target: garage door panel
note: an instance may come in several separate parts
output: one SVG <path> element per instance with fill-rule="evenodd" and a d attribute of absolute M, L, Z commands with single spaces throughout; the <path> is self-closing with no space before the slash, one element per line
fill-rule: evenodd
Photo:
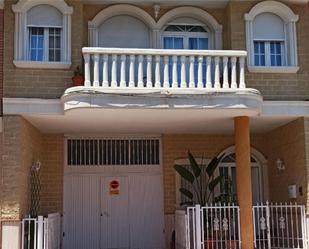
<path fill-rule="evenodd" d="M 66 190 L 65 212 L 65 225 L 64 229 L 65 233 L 65 249 L 71 249 L 98 248 L 99 238 L 99 215 L 100 215 L 98 198 L 99 186 L 99 180 L 97 176 L 85 175 L 79 175 L 75 176 L 66 176 L 67 183 L 65 184 Z"/>
<path fill-rule="evenodd" d="M 162 175 L 135 175 L 130 177 L 130 198 L 129 196 L 130 204 L 130 234 L 131 248 L 163 248 L 163 226 L 163 210 Z"/>

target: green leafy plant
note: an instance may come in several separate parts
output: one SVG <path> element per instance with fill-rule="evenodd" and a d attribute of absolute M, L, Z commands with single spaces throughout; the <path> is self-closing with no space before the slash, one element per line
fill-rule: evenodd
<path fill-rule="evenodd" d="M 77 76 L 83 76 L 82 70 L 81 70 L 80 66 L 76 66 L 75 71 L 74 69 L 74 74 L 75 78 Z"/>
<path fill-rule="evenodd" d="M 199 204 L 203 206 L 210 202 L 210 200 L 213 195 L 215 188 L 222 182 L 223 178 L 222 176 L 214 176 L 215 172 L 220 162 L 224 155 L 222 155 L 219 157 L 214 157 L 207 165 L 203 165 L 203 161 L 200 166 L 189 150 L 188 155 L 191 170 L 187 169 L 187 168 L 181 165 L 175 165 L 174 167 L 177 173 L 192 186 L 193 192 L 190 190 L 182 187 L 178 190 L 185 196 L 190 200 L 185 202 L 181 203 L 181 205 L 192 205 Z M 194 192 L 196 197 L 194 199 Z"/>
<path fill-rule="evenodd" d="M 216 199 L 216 202 L 224 203 L 228 204 L 229 203 L 235 203 L 236 201 L 236 194 L 233 187 L 233 183 L 231 177 L 226 177 L 228 178 L 223 178 L 223 179 L 220 184 L 220 188 L 221 192 L 220 197 L 219 195 Z"/>

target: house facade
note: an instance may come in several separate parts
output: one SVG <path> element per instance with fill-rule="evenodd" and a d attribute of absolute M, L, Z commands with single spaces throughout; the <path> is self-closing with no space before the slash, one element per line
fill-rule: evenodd
<path fill-rule="evenodd" d="M 175 228 L 175 213 L 185 199 L 177 190 L 185 184 L 174 171 L 174 164 L 188 165 L 187 152 L 191 152 L 200 161 L 223 155 L 218 172 L 232 181 L 240 211 L 240 227 L 241 249 L 254 249 L 255 224 L 252 218 L 252 209 L 254 205 L 268 201 L 282 203 L 296 202 L 307 207 L 308 202 L 309 134 L 309 6 L 307 0 L 265 1 L 184 1 L 172 1 L 46 0 L 0 0 L 0 73 L 1 123 L 0 143 L 1 167 L 0 210 L 2 249 L 21 248 L 23 239 L 21 221 L 24 217 L 60 213 L 62 217 L 62 232 L 61 245 L 63 249 L 134 248 L 170 248 Z M 72 77 L 82 74 L 83 84 L 72 83 Z"/>

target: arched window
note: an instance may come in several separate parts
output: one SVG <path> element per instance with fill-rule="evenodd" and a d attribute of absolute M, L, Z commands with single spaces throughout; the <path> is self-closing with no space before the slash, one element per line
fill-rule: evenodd
<path fill-rule="evenodd" d="M 68 6 L 63 0 L 50 0 L 46 1 L 36 0 L 21 0 L 12 7 L 16 15 L 15 36 L 14 64 L 18 67 L 31 68 L 69 68 L 71 64 L 71 16 L 73 12 L 73 8 Z"/>
<path fill-rule="evenodd" d="M 47 5 L 39 5 L 34 7 L 27 12 L 27 35 L 28 39 L 27 54 L 27 59 L 31 61 L 44 61 L 57 62 L 61 61 L 61 49 L 62 20 L 62 14 L 54 7 Z"/>
<path fill-rule="evenodd" d="M 249 13 L 245 15 L 246 25 L 246 38 L 248 54 L 248 67 L 250 72 L 268 72 L 273 73 L 277 72 L 288 73 L 297 72 L 298 69 L 297 60 L 296 23 L 298 16 L 294 14 L 290 8 L 280 2 L 270 1 L 266 1 L 257 4 L 251 9 Z"/>
<path fill-rule="evenodd" d="M 209 49 L 209 33 L 206 26 L 198 21 L 190 18 L 178 18 L 167 25 L 162 34 L 162 47 L 165 49 L 198 49 L 200 50 L 205 49 Z"/>
<path fill-rule="evenodd" d="M 285 49 L 286 43 L 285 38 L 284 23 L 282 19 L 276 15 L 271 13 L 264 13 L 259 15 L 254 19 L 253 26 L 253 35 L 254 57 L 254 66 L 286 66 L 286 54 Z M 268 26 L 270 28 L 264 28 Z"/>

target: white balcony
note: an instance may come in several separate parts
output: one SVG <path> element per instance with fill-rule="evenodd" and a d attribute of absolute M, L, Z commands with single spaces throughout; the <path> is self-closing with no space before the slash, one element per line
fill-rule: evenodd
<path fill-rule="evenodd" d="M 83 48 L 83 53 L 85 64 L 85 87 L 89 87 L 102 88 L 108 90 L 128 90 L 132 92 L 143 90 L 180 90 L 176 93 L 186 93 L 186 90 L 203 91 L 228 91 L 229 89 L 233 91 L 246 89 L 244 68 L 245 66 L 246 51 L 208 50 L 186 50 L 140 49 L 104 48 Z"/>
<path fill-rule="evenodd" d="M 65 112 L 76 110 L 77 115 L 86 115 L 87 111 L 92 116 L 95 112 L 107 116 L 110 109 L 114 115 L 118 110 L 121 118 L 128 114 L 131 118 L 139 112 L 145 112 L 154 117 L 158 115 L 162 117 L 166 110 L 170 118 L 174 114 L 179 117 L 179 109 L 186 113 L 189 109 L 191 113 L 197 112 L 208 117 L 233 117 L 241 115 L 255 116 L 260 113 L 263 100 L 261 94 L 255 89 L 247 88 L 245 82 L 245 65 L 246 51 L 200 50 L 136 49 L 87 47 L 83 48 L 85 81 L 83 86 L 78 86 L 67 89 L 62 97 Z"/>

